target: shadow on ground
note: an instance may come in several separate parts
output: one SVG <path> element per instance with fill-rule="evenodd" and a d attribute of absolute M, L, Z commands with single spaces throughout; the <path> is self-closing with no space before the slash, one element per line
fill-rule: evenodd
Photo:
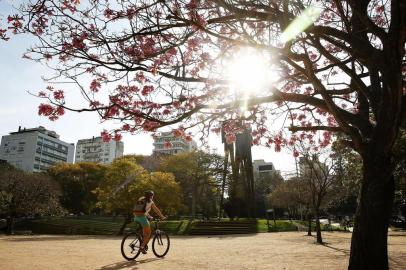
<path fill-rule="evenodd" d="M 134 269 L 139 269 L 137 266 L 142 264 L 152 262 L 157 260 L 161 260 L 158 258 L 150 258 L 146 259 L 133 261 L 124 261 L 118 262 L 111 264 L 100 267 L 102 268 L 97 268 L 94 270 L 110 270 L 127 269 L 136 270 Z"/>

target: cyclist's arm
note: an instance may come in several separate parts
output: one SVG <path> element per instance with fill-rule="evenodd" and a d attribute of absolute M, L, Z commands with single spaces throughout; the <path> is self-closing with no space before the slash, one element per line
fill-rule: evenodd
<path fill-rule="evenodd" d="M 160 216 L 161 219 L 165 219 L 165 217 L 160 210 L 155 204 L 154 202 L 151 206 L 151 207 L 155 212 L 156 213 Z"/>

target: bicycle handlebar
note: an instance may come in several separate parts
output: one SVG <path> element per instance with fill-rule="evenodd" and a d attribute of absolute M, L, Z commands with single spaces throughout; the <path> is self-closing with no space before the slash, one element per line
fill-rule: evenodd
<path fill-rule="evenodd" d="M 164 220 L 168 218 L 166 217 L 163 219 L 155 217 L 153 217 L 148 219 L 151 221 L 154 221 L 159 222 Z"/>

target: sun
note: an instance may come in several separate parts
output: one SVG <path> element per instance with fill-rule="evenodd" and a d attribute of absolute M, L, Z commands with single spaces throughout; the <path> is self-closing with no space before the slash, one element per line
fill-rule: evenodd
<path fill-rule="evenodd" d="M 261 51 L 250 48 L 241 48 L 226 62 L 226 76 L 229 83 L 230 90 L 236 93 L 236 95 L 255 96 L 268 90 L 270 85 L 279 79 L 278 75 L 273 69 L 269 54 Z"/>

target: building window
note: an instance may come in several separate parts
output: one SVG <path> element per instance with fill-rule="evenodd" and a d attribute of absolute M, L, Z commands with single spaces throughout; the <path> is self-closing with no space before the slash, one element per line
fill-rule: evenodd
<path fill-rule="evenodd" d="M 266 171 L 273 170 L 273 166 L 271 165 L 260 165 L 259 167 L 258 165 L 258 170 L 261 171 Z"/>

